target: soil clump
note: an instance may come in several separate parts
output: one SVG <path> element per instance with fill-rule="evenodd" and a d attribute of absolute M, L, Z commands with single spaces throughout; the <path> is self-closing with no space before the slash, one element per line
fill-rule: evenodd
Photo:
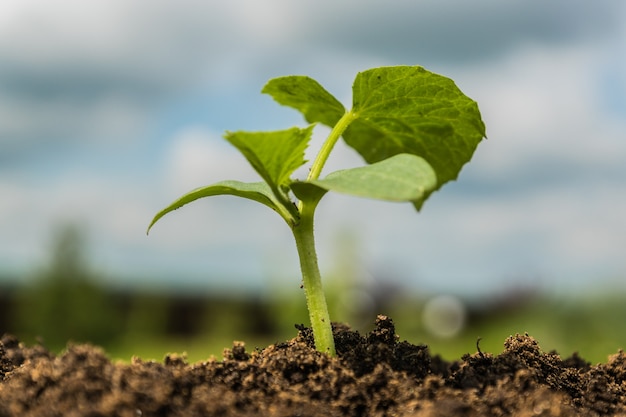
<path fill-rule="evenodd" d="M 0 417 L 159 416 L 417 416 L 626 416 L 626 355 L 621 351 L 610 357 L 607 363 L 592 365 L 576 355 L 563 359 L 556 352 L 543 352 L 533 337 L 517 334 L 506 339 L 503 353 L 495 355 L 479 351 L 451 363 L 431 355 L 426 345 L 414 345 L 398 339 L 391 318 L 379 316 L 374 330 L 364 336 L 344 325 L 334 325 L 334 332 L 338 356 L 331 358 L 314 350 L 311 330 L 298 325 L 298 336 L 288 341 L 250 352 L 241 343 L 235 342 L 232 348 L 225 350 L 223 359 L 190 364 L 181 355 L 167 355 L 162 363 L 134 358 L 131 363 L 112 363 L 100 348 L 90 345 L 71 345 L 61 355 L 54 355 L 41 346 L 26 347 L 14 337 L 5 334 L 0 340 Z"/>

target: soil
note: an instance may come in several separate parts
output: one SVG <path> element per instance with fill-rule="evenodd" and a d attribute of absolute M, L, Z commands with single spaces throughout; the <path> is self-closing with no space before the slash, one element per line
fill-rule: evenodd
<path fill-rule="evenodd" d="M 391 319 L 379 315 L 375 330 L 363 336 L 344 325 L 334 325 L 338 357 L 331 358 L 314 350 L 310 329 L 300 326 L 297 338 L 248 353 L 242 343 L 235 342 L 232 348 L 225 350 L 224 359 L 188 364 L 182 355 L 167 355 L 162 363 L 134 358 L 131 363 L 112 363 L 100 348 L 90 345 L 71 345 L 61 355 L 54 355 L 41 346 L 26 347 L 10 335 L 3 335 L 0 345 L 0 416 L 42 417 L 55 416 L 122 416 L 127 417 L 152 416 L 462 416 L 626 416 L 626 355 L 621 351 L 609 358 L 606 364 L 592 365 L 576 355 L 563 360 L 556 352 L 543 352 L 536 341 L 528 335 L 515 335 L 505 340 L 503 352 L 499 356 L 479 351 L 451 363 L 430 354 L 426 346 L 399 341 Z"/>

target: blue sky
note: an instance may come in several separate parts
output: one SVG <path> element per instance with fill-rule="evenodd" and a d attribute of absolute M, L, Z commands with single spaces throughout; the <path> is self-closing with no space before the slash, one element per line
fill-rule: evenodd
<path fill-rule="evenodd" d="M 86 232 L 89 262 L 115 284 L 158 285 L 167 282 L 190 288 L 262 288 L 272 285 L 299 287 L 297 258 L 289 230 L 273 212 L 251 202 L 225 197 L 195 203 L 163 219 L 147 238 L 144 230 L 155 212 L 189 189 L 224 179 L 256 180 L 256 175 L 220 135 L 226 130 L 269 130 L 305 124 L 296 112 L 279 106 L 259 91 L 267 80 L 280 75 L 301 74 L 312 76 L 348 106 L 355 73 L 380 65 L 416 64 L 454 79 L 462 90 L 479 103 L 489 138 L 481 144 L 458 180 L 434 194 L 417 215 L 410 204 L 381 203 L 341 196 L 326 196 L 317 213 L 317 241 L 322 269 L 331 275 L 345 253 L 353 253 L 364 271 L 378 279 L 395 279 L 417 290 L 477 294 L 523 285 L 536 285 L 556 291 L 623 290 L 626 282 L 626 47 L 626 4 L 617 0 L 430 1 L 316 0 L 151 1 L 5 0 L 0 5 L 0 271 L 27 276 L 47 262 L 52 234 L 60 224 L 77 224 Z M 357 155 L 341 143 L 325 171 L 362 164 Z M 318 128 L 312 150 L 326 131 Z M 348 238 L 352 252 L 339 247 Z"/>

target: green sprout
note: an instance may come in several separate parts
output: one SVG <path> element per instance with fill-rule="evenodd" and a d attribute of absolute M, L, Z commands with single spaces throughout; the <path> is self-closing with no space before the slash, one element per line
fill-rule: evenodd
<path fill-rule="evenodd" d="M 304 288 L 316 349 L 334 356 L 335 346 L 316 253 L 314 238 L 314 214 L 319 202 L 328 191 L 393 202 L 411 202 L 418 211 L 426 199 L 446 182 L 456 179 L 464 164 L 470 160 L 478 144 L 486 135 L 477 104 L 461 92 L 452 80 L 428 71 L 419 66 L 397 66 L 370 69 L 357 74 L 353 86 L 353 107 L 348 110 L 315 80 L 306 76 L 288 76 L 271 79 L 261 91 L 270 95 L 280 104 L 292 107 L 301 112 L 310 125 L 303 128 L 294 127 L 286 130 L 266 132 L 227 132 L 223 137 L 239 150 L 264 181 L 249 183 L 229 180 L 196 189 L 184 195 L 156 214 L 148 228 L 148 232 L 157 221 L 166 214 L 200 198 L 218 195 L 233 195 L 262 203 L 277 212 L 292 230 L 299 256 Z M 330 153 L 340 137 L 361 155 L 368 165 L 334 172 L 320 180 L 320 175 Z M 291 179 L 292 174 L 305 163 L 304 155 L 316 123 L 327 125 L 332 129 L 312 164 L 307 178 L 303 180 Z"/>

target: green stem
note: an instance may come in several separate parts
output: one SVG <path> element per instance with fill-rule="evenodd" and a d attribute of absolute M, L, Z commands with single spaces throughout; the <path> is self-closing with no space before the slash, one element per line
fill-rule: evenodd
<path fill-rule="evenodd" d="M 318 201 L 311 201 L 303 205 L 299 223 L 292 227 L 299 256 L 308 310 L 316 348 L 319 351 L 327 353 L 331 356 L 336 356 L 333 334 L 325 296 L 322 288 L 321 275 L 319 269 L 314 239 L 313 221 L 315 208 Z"/>
<path fill-rule="evenodd" d="M 301 200 L 298 204 L 298 210 L 300 214 L 299 222 L 291 226 L 294 235 L 299 256 L 307 305 L 317 351 L 325 352 L 332 356 L 336 355 L 335 347 L 330 318 L 321 280 L 314 240 L 314 230 L 313 226 L 314 214 L 319 199 L 312 199 L 307 201 Z M 351 122 L 358 117 L 356 113 L 349 111 L 344 114 L 333 128 L 316 157 L 306 180 L 313 180 L 318 178 L 334 146 Z"/>
<path fill-rule="evenodd" d="M 356 113 L 348 110 L 341 118 L 334 127 L 327 138 L 313 163 L 310 171 L 307 180 L 311 180 L 318 179 L 331 151 L 338 140 L 350 124 L 358 117 Z"/>

